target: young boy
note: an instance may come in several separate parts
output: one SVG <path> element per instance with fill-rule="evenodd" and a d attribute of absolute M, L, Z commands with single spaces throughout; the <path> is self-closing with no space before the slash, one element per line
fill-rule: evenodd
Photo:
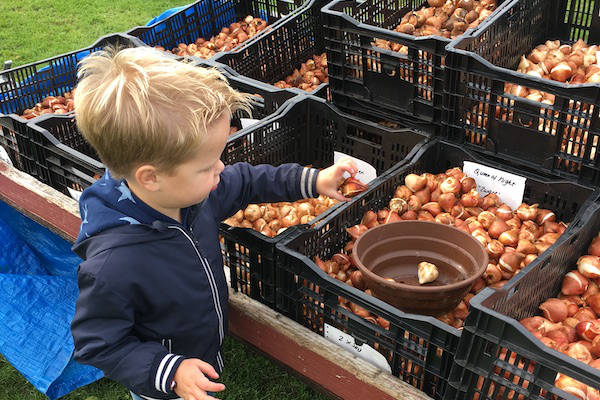
<path fill-rule="evenodd" d="M 122 383 L 131 390 L 134 399 L 212 399 L 210 392 L 224 391 L 224 385 L 215 382 L 223 368 L 222 343 L 226 332 L 228 292 L 218 238 L 218 224 L 250 203 L 292 201 L 321 194 L 340 200 L 348 200 L 336 191 L 345 171 L 354 176 L 357 165 L 347 160 L 320 171 L 289 163 L 278 167 L 240 163 L 225 168 L 220 158 L 228 137 L 232 112 L 249 107 L 248 97 L 233 90 L 218 72 L 195 67 L 171 60 L 155 50 L 136 48 L 117 52 L 97 52 L 83 60 L 75 100 L 77 123 L 84 136 L 96 150 L 108 170 L 101 179 L 85 190 L 80 200 L 82 223 L 74 251 L 84 259 L 78 273 L 80 294 L 71 328 L 75 347 L 75 360 L 102 369 L 106 376 Z"/>

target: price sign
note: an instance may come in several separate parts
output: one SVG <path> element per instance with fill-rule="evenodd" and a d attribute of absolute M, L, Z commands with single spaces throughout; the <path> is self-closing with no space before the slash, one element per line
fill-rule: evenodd
<path fill-rule="evenodd" d="M 329 341 L 338 345 L 349 351 L 356 356 L 391 374 L 391 368 L 385 357 L 383 355 L 367 344 L 357 345 L 353 337 L 334 327 L 326 323 L 324 325 L 324 337 L 328 339 Z"/>
<path fill-rule="evenodd" d="M 513 209 L 516 209 L 523 201 L 523 196 L 526 182 L 526 178 L 524 177 L 476 163 L 467 161 L 464 161 L 463 172 L 476 181 L 477 185 L 477 190 L 482 197 L 490 193 L 494 193 L 498 195 L 501 201 L 505 203 Z"/>
<path fill-rule="evenodd" d="M 67 187 L 69 193 L 72 198 L 78 201 L 79 201 L 80 198 L 83 192 L 75 190 L 71 188 Z"/>
<path fill-rule="evenodd" d="M 244 129 L 257 123 L 261 121 L 257 119 L 244 118 L 240 118 L 240 122 L 242 129 Z"/>
<path fill-rule="evenodd" d="M 358 168 L 358 172 L 355 177 L 364 184 L 368 184 L 377 177 L 377 173 L 375 168 L 367 162 L 340 152 L 334 151 L 334 163 L 336 163 L 340 160 L 344 158 L 349 158 L 353 160 L 356 164 Z M 350 176 L 346 172 L 346 177 Z"/>

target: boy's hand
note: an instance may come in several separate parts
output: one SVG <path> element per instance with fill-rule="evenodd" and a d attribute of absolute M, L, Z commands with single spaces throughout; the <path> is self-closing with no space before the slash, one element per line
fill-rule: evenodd
<path fill-rule="evenodd" d="M 223 384 L 210 381 L 207 377 L 217 379 L 219 376 L 211 365 L 198 359 L 185 359 L 179 366 L 175 374 L 174 379 L 176 386 L 174 390 L 176 394 L 185 400 L 203 400 L 216 399 L 208 394 L 205 392 L 219 392 L 225 390 L 225 386 Z"/>
<path fill-rule="evenodd" d="M 352 199 L 344 197 L 338 190 L 339 186 L 344 182 L 344 173 L 348 172 L 352 177 L 358 172 L 358 168 L 355 163 L 351 158 L 346 157 L 341 159 L 335 164 L 327 168 L 320 171 L 317 177 L 316 187 L 318 193 L 340 201 L 349 201 Z"/>

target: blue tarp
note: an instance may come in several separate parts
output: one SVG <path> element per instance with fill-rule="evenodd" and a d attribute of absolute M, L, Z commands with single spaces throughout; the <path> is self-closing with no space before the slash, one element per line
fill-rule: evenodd
<path fill-rule="evenodd" d="M 50 399 L 55 399 L 102 377 L 102 372 L 94 368 L 77 363 L 72 359 L 73 342 L 69 327 L 75 311 L 75 302 L 78 295 L 76 276 L 77 266 L 81 260 L 70 250 L 71 244 L 37 223 L 26 217 L 4 203 L 0 201 L 0 320 L 2 324 L 0 331 L 0 352 L 19 372 L 41 392 L 46 394 Z"/>
<path fill-rule="evenodd" d="M 188 5 L 172 8 L 165 11 L 161 14 L 160 15 L 153 18 L 147 23 L 146 22 L 146 26 L 150 26 L 156 23 L 165 19 L 171 15 L 187 7 L 189 7 L 189 3 Z"/>

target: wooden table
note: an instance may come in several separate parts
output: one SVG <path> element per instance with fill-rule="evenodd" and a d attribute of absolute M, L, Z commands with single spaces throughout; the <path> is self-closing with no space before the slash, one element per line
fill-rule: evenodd
<path fill-rule="evenodd" d="M 332 396 L 344 399 L 371 400 L 379 399 L 384 400 L 398 399 L 417 400 L 431 399 L 420 391 L 389 374 L 382 371 L 306 328 L 242 294 L 231 291 L 229 303 L 229 333 L 256 348 L 263 353 L 286 366 Z M 26 174 L 0 162 L 0 199 L 69 241 L 73 242 L 78 232 L 80 224 L 79 212 L 77 202 Z"/>

